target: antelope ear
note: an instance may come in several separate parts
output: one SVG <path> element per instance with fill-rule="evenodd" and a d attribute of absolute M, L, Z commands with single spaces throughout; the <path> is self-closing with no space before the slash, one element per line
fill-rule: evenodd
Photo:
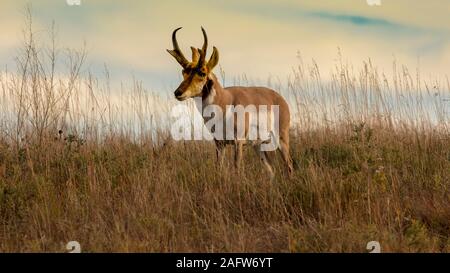
<path fill-rule="evenodd" d="M 218 64 L 219 60 L 219 53 L 216 47 L 214 45 L 213 50 L 213 52 L 207 64 L 207 67 L 209 71 L 212 71 L 217 64 Z"/>
<path fill-rule="evenodd" d="M 194 65 L 197 64 L 200 58 L 200 54 L 198 50 L 194 47 L 191 47 L 192 55 L 192 62 Z"/>

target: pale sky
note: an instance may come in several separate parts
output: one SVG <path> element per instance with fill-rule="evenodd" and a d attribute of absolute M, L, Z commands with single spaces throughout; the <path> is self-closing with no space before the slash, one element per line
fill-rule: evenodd
<path fill-rule="evenodd" d="M 179 83 L 181 69 L 165 48 L 171 48 L 171 33 L 174 28 L 183 26 L 177 38 L 186 55 L 190 56 L 189 45 L 201 47 L 202 41 L 200 26 L 204 26 L 208 34 L 211 48 L 214 44 L 220 51 L 220 64 L 226 72 L 227 80 L 243 74 L 262 83 L 270 76 L 276 76 L 286 80 L 292 68 L 298 64 L 296 56 L 299 51 L 305 62 L 315 59 L 324 73 L 328 73 L 336 62 L 338 47 L 342 50 L 343 56 L 356 66 L 369 58 L 383 71 L 390 73 L 394 58 L 414 70 L 419 62 L 423 75 L 443 76 L 450 73 L 450 0 L 413 1 L 409 0 L 382 0 L 381 6 L 369 6 L 365 0 L 183 0 L 179 1 L 119 0 L 82 0 L 81 6 L 68 6 L 65 0 L 0 0 L 0 64 L 2 68 L 12 65 L 22 34 L 24 8 L 27 2 L 32 4 L 35 26 L 39 37 L 45 38 L 54 19 L 57 27 L 59 45 L 65 47 L 80 48 L 85 40 L 89 54 L 85 69 L 100 75 L 100 71 L 104 64 L 109 67 L 112 79 L 129 81 L 133 75 L 144 83 L 148 89 L 168 91 Z"/>

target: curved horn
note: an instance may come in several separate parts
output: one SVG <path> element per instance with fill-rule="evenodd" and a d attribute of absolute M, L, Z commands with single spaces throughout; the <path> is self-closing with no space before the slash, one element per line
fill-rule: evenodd
<path fill-rule="evenodd" d="M 203 49 L 198 49 L 198 50 L 200 54 L 200 58 L 198 64 L 198 66 L 201 66 L 205 64 L 205 60 L 208 44 L 208 38 L 206 32 L 202 26 L 201 29 L 203 34 L 204 40 L 204 42 L 202 48 Z"/>
<path fill-rule="evenodd" d="M 202 27 L 201 27 L 204 39 L 204 43 L 202 49 L 202 50 L 204 53 L 204 55 L 206 55 L 208 44 L 208 39 L 205 29 Z"/>
<path fill-rule="evenodd" d="M 178 27 L 180 28 L 175 29 L 172 34 L 172 38 L 173 48 L 175 49 L 171 50 L 167 49 L 168 53 L 172 55 L 182 67 L 186 67 L 189 63 L 189 62 L 184 56 L 180 49 L 177 41 L 176 36 L 177 31 L 181 29 L 183 27 Z"/>

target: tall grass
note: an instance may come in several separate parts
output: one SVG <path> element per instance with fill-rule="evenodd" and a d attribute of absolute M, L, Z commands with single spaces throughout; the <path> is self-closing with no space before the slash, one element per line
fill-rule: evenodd
<path fill-rule="evenodd" d="M 292 179 L 287 178 L 279 165 L 276 181 L 270 183 L 250 150 L 245 155 L 245 173 L 236 173 L 229 162 L 223 170 L 217 166 L 213 144 L 208 142 L 173 142 L 169 138 L 170 110 L 175 101 L 171 98 L 149 92 L 138 80 L 133 80 L 131 86 L 111 87 L 107 68 L 102 81 L 82 68 L 87 56 L 85 50 L 60 50 L 51 30 L 49 40 L 38 43 L 29 15 L 24 33 L 24 43 L 16 59 L 16 70 L 1 72 L 0 81 L 0 251 L 13 252 L 64 251 L 67 241 L 79 241 L 84 251 L 100 252 L 173 251 L 229 252 L 266 251 L 296 252 L 365 252 L 367 241 L 379 241 L 383 251 L 414 252 L 450 252 L 450 157 L 449 108 L 450 88 L 448 79 L 424 81 L 417 70 L 413 75 L 404 67 L 394 63 L 392 76 L 383 75 L 369 60 L 358 69 L 346 63 L 340 55 L 329 81 L 324 79 L 317 64 L 305 65 L 301 59 L 287 81 L 268 82 L 290 101 L 293 119 L 291 152 L 298 166 Z"/>

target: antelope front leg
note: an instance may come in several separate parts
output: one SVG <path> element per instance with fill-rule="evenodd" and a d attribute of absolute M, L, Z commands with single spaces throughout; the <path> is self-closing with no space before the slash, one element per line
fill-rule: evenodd
<path fill-rule="evenodd" d="M 255 145 L 254 147 L 255 151 L 259 156 L 264 167 L 269 175 L 270 182 L 273 182 L 275 178 L 275 173 L 272 166 L 271 161 L 269 157 L 269 152 L 263 151 L 261 151 L 261 146 L 259 145 Z"/>
<path fill-rule="evenodd" d="M 222 142 L 215 140 L 216 148 L 217 163 L 219 166 L 220 170 L 222 170 L 223 169 L 225 153 L 225 144 L 223 144 Z"/>
<path fill-rule="evenodd" d="M 239 174 L 241 167 L 242 158 L 243 152 L 243 141 L 235 141 L 235 166 Z"/>

